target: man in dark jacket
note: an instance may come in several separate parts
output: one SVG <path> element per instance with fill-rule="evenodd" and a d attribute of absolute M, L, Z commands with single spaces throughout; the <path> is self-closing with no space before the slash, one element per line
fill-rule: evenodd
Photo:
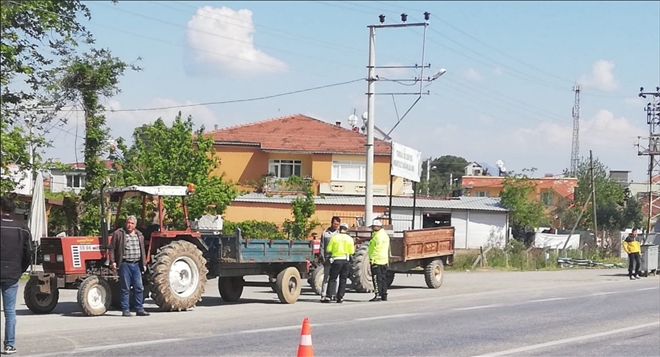
<path fill-rule="evenodd" d="M 321 259 L 323 264 L 324 274 L 323 276 L 321 300 L 323 303 L 327 298 L 327 296 L 335 296 L 337 291 L 332 291 L 328 295 L 327 290 L 329 285 L 329 281 L 331 266 L 330 257 L 331 259 L 330 253 L 327 252 L 326 249 L 330 241 L 331 237 L 339 233 L 339 228 L 341 221 L 340 217 L 334 215 L 331 220 L 331 226 L 323 231 L 321 241 Z"/>
<path fill-rule="evenodd" d="M 15 203 L 10 199 L 3 196 L 0 200 L 1 221 L 0 230 L 0 282 L 5 320 L 4 337 L 4 354 L 11 354 L 16 353 L 15 342 L 16 312 L 15 308 L 20 276 L 28 269 L 31 259 L 31 235 L 28 228 L 22 222 L 17 222 L 12 219 L 11 214 L 15 209 Z"/>
<path fill-rule="evenodd" d="M 118 229 L 113 233 L 109 248 L 109 259 L 113 269 L 119 269 L 118 273 L 120 282 L 121 294 L 121 301 L 123 316 L 131 317 L 129 299 L 131 286 L 133 286 L 137 312 L 137 316 L 150 316 L 143 308 L 143 293 L 142 274 L 146 269 L 146 258 L 144 240 L 143 234 L 136 229 L 137 220 L 135 216 L 129 216 L 126 220 L 126 229 Z"/>

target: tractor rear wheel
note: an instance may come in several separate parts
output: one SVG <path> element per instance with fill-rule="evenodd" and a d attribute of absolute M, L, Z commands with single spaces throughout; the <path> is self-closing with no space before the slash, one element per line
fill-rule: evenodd
<path fill-rule="evenodd" d="M 364 293 L 373 292 L 374 290 L 372 278 L 370 261 L 368 255 L 368 250 L 369 242 L 363 242 L 355 252 L 351 272 L 351 281 L 354 289 L 360 293 Z"/>
<path fill-rule="evenodd" d="M 301 292 L 301 279 L 299 271 L 294 267 L 289 267 L 277 274 L 277 278 L 275 288 L 279 299 L 282 303 L 293 304 L 298 300 Z"/>
<path fill-rule="evenodd" d="M 206 261 L 201 251 L 193 244 L 187 241 L 179 240 L 162 247 L 158 251 L 153 260 L 150 279 L 151 285 L 151 298 L 163 311 L 184 311 L 194 307 L 202 298 L 207 280 L 207 272 Z"/>
<path fill-rule="evenodd" d="M 80 309 L 86 316 L 99 316 L 104 314 L 109 308 L 112 302 L 112 292 L 110 284 L 106 280 L 102 279 L 97 276 L 88 276 L 81 284 L 78 290 L 77 297 L 77 302 Z"/>
<path fill-rule="evenodd" d="M 244 278 L 240 276 L 234 277 L 218 277 L 218 287 L 221 298 L 226 302 L 235 302 L 239 301 L 243 291 L 244 285 Z"/>
<path fill-rule="evenodd" d="M 51 287 L 51 293 L 49 294 L 39 293 L 39 280 L 36 278 L 30 278 L 26 284 L 24 290 L 24 301 L 29 310 L 36 314 L 46 314 L 51 312 L 55 308 L 58 303 L 59 295 L 59 290 Z"/>

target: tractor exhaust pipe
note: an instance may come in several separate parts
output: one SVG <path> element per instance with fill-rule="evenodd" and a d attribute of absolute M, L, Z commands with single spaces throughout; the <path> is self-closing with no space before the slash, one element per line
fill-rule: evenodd
<path fill-rule="evenodd" d="M 109 266 L 110 262 L 108 256 L 108 247 L 109 243 L 108 230 L 108 226 L 106 218 L 104 190 L 106 186 L 109 182 L 109 179 L 105 178 L 100 188 L 101 204 L 100 202 L 101 214 L 101 228 L 100 226 L 101 241 L 100 239 L 102 256 L 105 257 L 104 266 Z"/>

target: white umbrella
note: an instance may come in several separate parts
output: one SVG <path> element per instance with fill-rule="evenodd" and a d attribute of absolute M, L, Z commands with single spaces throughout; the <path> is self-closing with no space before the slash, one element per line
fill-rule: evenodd
<path fill-rule="evenodd" d="M 43 177 L 41 173 L 39 173 L 36 178 L 32 195 L 32 199 L 28 223 L 32 238 L 34 242 L 39 242 L 42 237 L 47 235 L 47 222 L 44 187 L 43 182 Z"/>

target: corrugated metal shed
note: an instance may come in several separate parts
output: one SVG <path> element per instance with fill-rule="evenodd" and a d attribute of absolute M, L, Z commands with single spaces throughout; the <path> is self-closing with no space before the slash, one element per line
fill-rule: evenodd
<path fill-rule="evenodd" d="M 508 210 L 501 205 L 499 198 L 489 197 L 462 197 L 447 200 L 422 197 L 417 197 L 416 208 L 462 210 L 491 211 L 507 212 Z M 290 195 L 286 196 L 274 195 L 270 196 L 260 193 L 251 193 L 237 197 L 234 201 L 239 202 L 268 203 L 275 203 L 290 204 L 297 196 Z M 315 199 L 315 205 L 335 205 L 358 206 L 364 206 L 365 202 L 365 198 L 360 196 L 329 196 L 321 197 L 317 196 Z M 400 208 L 413 208 L 413 197 L 392 197 L 392 206 Z M 389 207 L 389 197 L 377 196 L 374 199 L 374 206 Z"/>

